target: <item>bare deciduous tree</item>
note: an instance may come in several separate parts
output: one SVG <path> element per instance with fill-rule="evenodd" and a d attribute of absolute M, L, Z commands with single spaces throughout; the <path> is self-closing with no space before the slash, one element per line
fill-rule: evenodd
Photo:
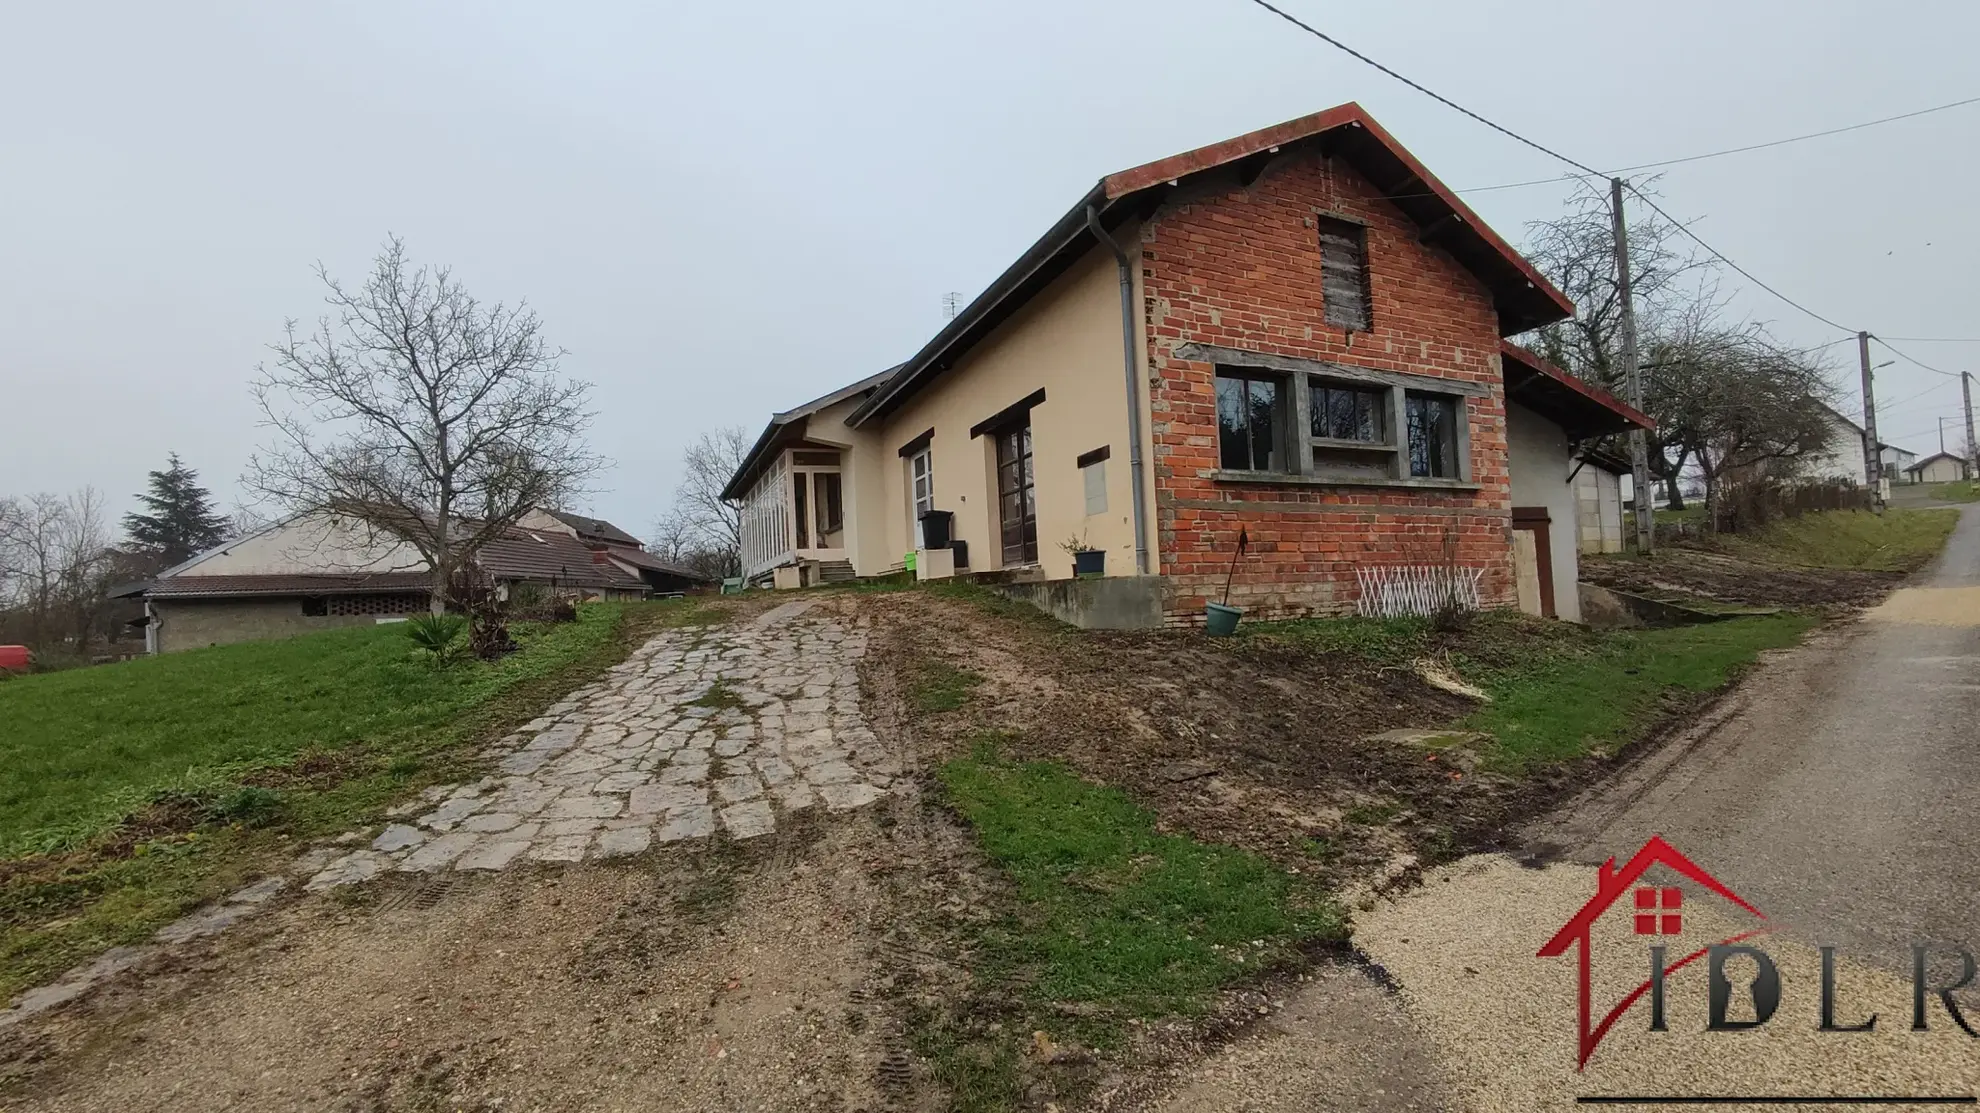
<path fill-rule="evenodd" d="M 1658 426 L 1649 436 L 1650 476 L 1664 487 L 1667 504 L 1681 509 L 1680 478 L 1688 466 L 1697 466 L 1707 480 L 1708 501 L 1719 475 L 1817 450 L 1824 433 L 1820 403 L 1832 393 L 1821 365 L 1779 344 L 1758 323 L 1726 320 L 1715 262 L 1688 247 L 1678 227 L 1641 207 L 1628 229 L 1646 410 Z M 1530 343 L 1542 356 L 1575 374 L 1622 396 L 1621 305 L 1615 273 L 1608 194 L 1585 183 L 1560 218 L 1529 224 L 1527 256 L 1577 304 L 1574 318 L 1537 330 Z"/>
<path fill-rule="evenodd" d="M 108 546 L 101 494 L 87 486 L 65 498 L 47 492 L 0 502 L 0 583 L 7 587 L 4 599 L 16 613 L 21 639 L 39 651 L 67 637 L 82 651 L 96 627 L 108 595 L 112 553 Z"/>
<path fill-rule="evenodd" d="M 739 425 L 704 432 L 683 454 L 683 477 L 675 491 L 672 509 L 654 526 L 653 550 L 665 559 L 687 565 L 712 576 L 736 576 L 741 570 L 742 505 L 722 499 L 721 493 L 740 466 L 753 443 L 747 430 Z"/>
<path fill-rule="evenodd" d="M 447 268 L 412 267 L 397 237 L 390 239 L 363 285 L 351 290 L 317 266 L 331 310 L 306 334 L 289 321 L 273 362 L 262 366 L 253 391 L 275 442 L 251 460 L 245 484 L 292 512 L 325 511 L 355 520 L 414 547 L 433 570 L 433 609 L 443 609 L 456 572 L 533 507 L 564 505 L 604 463 L 586 445 L 588 385 L 559 375 L 561 351 L 546 344 L 537 315 L 525 305 L 483 304 L 471 296 Z"/>

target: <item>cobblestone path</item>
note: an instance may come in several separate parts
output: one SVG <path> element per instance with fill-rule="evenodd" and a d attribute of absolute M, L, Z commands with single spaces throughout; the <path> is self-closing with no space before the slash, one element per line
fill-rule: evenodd
<path fill-rule="evenodd" d="M 496 870 L 524 861 L 568 862 L 637 854 L 656 842 L 709 837 L 719 829 L 740 840 L 770 833 L 781 813 L 819 806 L 835 812 L 857 808 L 881 798 L 901 770 L 868 728 L 861 711 L 856 665 L 867 649 L 867 630 L 814 611 L 816 603 L 794 601 L 739 627 L 682 628 L 659 634 L 599 682 L 581 688 L 490 750 L 498 772 L 472 784 L 429 788 L 422 801 L 396 808 L 398 818 L 369 844 L 325 864 L 306 885 L 313 890 L 354 883 L 391 871 Z"/>

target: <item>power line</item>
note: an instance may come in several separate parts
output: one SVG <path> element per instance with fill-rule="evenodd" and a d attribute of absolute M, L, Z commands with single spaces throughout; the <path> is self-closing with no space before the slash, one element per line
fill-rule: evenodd
<path fill-rule="evenodd" d="M 1702 160 L 1853 131 L 1980 102 L 1980 96 L 1889 117 L 1763 143 L 1625 167 L 1609 175 L 1528 138 L 1432 90 L 1351 47 L 1266 0 L 1250 0 L 1258 6 L 1341 51 L 1471 119 L 1548 156 L 1597 178 L 1617 177 L 1629 171 Z M 1804 306 L 1746 270 L 1671 215 L 1638 188 L 1625 182 L 1632 193 L 1719 261 L 1797 311 L 1831 327 L 1851 334 L 1857 332 Z M 1460 192 L 1479 192 L 1578 179 L 1579 175 L 1566 175 L 1554 178 L 1474 188 Z M 1942 375 L 1952 375 L 1916 360 L 1886 343 L 1885 347 L 1913 364 Z"/>
<path fill-rule="evenodd" d="M 1257 5 L 1364 63 L 1474 120 L 1483 124 L 1523 144 L 1594 176 L 1604 176 L 1601 172 L 1523 136 L 1437 93 L 1310 25 L 1266 0 L 1251 0 Z"/>
<path fill-rule="evenodd" d="M 1946 371 L 1924 363 L 1896 348 L 1882 338 L 1873 335 L 1872 339 L 1888 350 L 1902 359 L 1928 371 L 1951 378 L 1961 378 L 1958 373 Z"/>
<path fill-rule="evenodd" d="M 1699 154 L 1620 167 L 1611 174 L 1620 175 L 1633 171 L 1681 164 L 1776 147 L 1812 139 L 1836 135 L 1943 111 L 1980 102 L 1979 96 L 1898 115 L 1790 137 Z M 1460 193 L 1483 192 L 1581 180 L 1582 175 L 1561 175 L 1555 177 L 1456 190 Z M 1979 337 L 1971 342 L 1980 342 Z"/>
<path fill-rule="evenodd" d="M 1895 410 L 1909 403 L 1923 398 L 1927 395 L 1951 385 L 1946 383 L 1935 382 L 1931 387 L 1891 403 L 1880 403 L 1878 409 L 1883 410 Z"/>
<path fill-rule="evenodd" d="M 1659 206 L 1645 194 L 1631 185 L 1630 190 L 1641 200 L 1718 260 L 1785 303 L 1814 319 L 1839 330 L 1852 333 L 1856 331 L 1817 313 L 1784 294 L 1737 264 Z"/>
<path fill-rule="evenodd" d="M 1802 141 L 1845 133 L 1947 110 L 1980 102 L 1980 97 L 1972 97 L 1954 102 L 1870 121 L 1769 141 L 1695 155 L 1622 167 L 1613 172 L 1618 175 L 1637 170 L 1674 165 L 1780 146 Z"/>
<path fill-rule="evenodd" d="M 1961 343 L 1980 343 L 1980 338 L 1972 337 L 1965 338 L 1953 337 L 1921 337 L 1893 336 L 1886 339 L 1908 342 Z"/>

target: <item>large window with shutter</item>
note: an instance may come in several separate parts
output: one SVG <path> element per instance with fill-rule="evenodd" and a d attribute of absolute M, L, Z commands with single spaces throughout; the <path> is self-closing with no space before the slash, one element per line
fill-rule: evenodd
<path fill-rule="evenodd" d="M 1346 220 L 1323 217 L 1318 220 L 1324 316 L 1327 323 L 1351 330 L 1368 331 L 1372 326 L 1366 252 L 1366 231 L 1363 226 Z"/>

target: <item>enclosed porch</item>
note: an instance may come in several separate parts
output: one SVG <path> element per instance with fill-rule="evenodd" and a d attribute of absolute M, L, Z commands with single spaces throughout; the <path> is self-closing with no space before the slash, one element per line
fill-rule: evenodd
<path fill-rule="evenodd" d="M 785 567 L 794 568 L 798 586 L 853 578 L 846 536 L 844 457 L 842 450 L 828 445 L 803 444 L 784 449 L 764 468 L 742 501 L 741 545 L 743 578 L 754 581 Z"/>

